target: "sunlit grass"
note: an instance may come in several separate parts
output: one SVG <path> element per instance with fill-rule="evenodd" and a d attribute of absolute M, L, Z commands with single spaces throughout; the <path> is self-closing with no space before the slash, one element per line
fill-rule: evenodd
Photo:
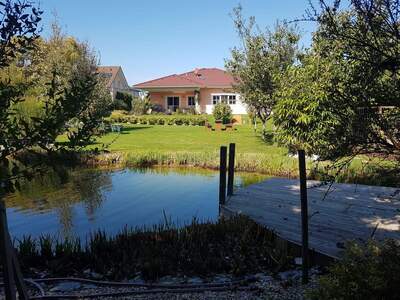
<path fill-rule="evenodd" d="M 254 132 L 253 127 L 249 125 L 237 125 L 235 131 L 208 131 L 202 126 L 177 126 L 149 125 L 136 125 L 124 124 L 124 130 L 120 133 L 109 133 L 97 139 L 96 143 L 90 145 L 88 149 L 101 149 L 105 146 L 111 152 L 107 154 L 101 154 L 91 160 L 93 164 L 104 165 L 118 164 L 122 166 L 151 166 L 155 165 L 174 166 L 189 166 L 215 169 L 219 168 L 219 148 L 223 145 L 236 144 L 236 171 L 257 172 L 274 176 L 293 177 L 298 177 L 298 165 L 297 158 L 289 156 L 287 148 L 280 147 L 275 143 L 267 143 L 262 140 L 259 133 Z M 334 177 L 336 181 L 377 185 L 399 185 L 398 175 L 393 162 L 376 158 L 368 158 L 361 156 L 355 158 L 350 164 L 337 173 L 337 169 L 327 169 L 326 166 L 332 163 L 324 162 L 318 165 L 310 160 L 307 163 L 309 178 L 314 179 L 326 179 L 326 173 Z M 271 130 L 271 123 L 267 127 Z"/>

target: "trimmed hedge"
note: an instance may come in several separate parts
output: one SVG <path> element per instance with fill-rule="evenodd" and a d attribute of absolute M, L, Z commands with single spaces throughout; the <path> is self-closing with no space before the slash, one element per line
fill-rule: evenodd
<path fill-rule="evenodd" d="M 207 116 L 203 115 L 144 115 L 140 116 L 116 114 L 111 116 L 110 119 L 111 122 L 126 123 L 136 124 L 153 125 L 169 125 L 204 126 L 207 121 Z"/>

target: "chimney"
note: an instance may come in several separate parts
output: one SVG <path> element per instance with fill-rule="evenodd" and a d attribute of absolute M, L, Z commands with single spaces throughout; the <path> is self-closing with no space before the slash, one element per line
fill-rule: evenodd
<path fill-rule="evenodd" d="M 200 76 L 199 71 L 199 69 L 197 68 L 195 68 L 194 73 L 196 76 Z"/>

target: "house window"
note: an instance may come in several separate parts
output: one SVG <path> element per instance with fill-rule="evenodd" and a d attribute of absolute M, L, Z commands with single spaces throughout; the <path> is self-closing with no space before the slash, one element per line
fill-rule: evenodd
<path fill-rule="evenodd" d="M 195 106 L 196 105 L 195 102 L 195 97 L 193 96 L 188 96 L 188 106 Z"/>
<path fill-rule="evenodd" d="M 172 111 L 176 111 L 179 107 L 179 96 L 168 96 L 167 99 L 167 108 Z"/>
<path fill-rule="evenodd" d="M 228 95 L 221 95 L 221 103 L 227 104 L 228 102 Z"/>
<path fill-rule="evenodd" d="M 220 97 L 219 95 L 213 95 L 213 103 L 214 105 L 218 103 L 219 103 Z"/>
<path fill-rule="evenodd" d="M 227 104 L 234 105 L 236 104 L 237 96 L 233 94 L 214 94 L 212 97 L 213 105 L 217 104 L 218 103 L 223 103 Z"/>

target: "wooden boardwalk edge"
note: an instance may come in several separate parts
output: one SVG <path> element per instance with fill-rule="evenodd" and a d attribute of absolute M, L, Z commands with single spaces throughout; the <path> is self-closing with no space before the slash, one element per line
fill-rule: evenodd
<path fill-rule="evenodd" d="M 322 199 L 326 192 L 327 187 L 316 181 L 310 181 L 307 186 L 309 197 L 309 228 L 310 234 L 309 248 L 323 255 L 339 260 L 343 253 L 343 247 L 346 241 L 352 240 L 359 241 L 367 241 L 373 232 L 377 240 L 388 238 L 400 239 L 400 189 L 385 187 L 344 184 L 335 184 L 326 198 Z M 280 238 L 301 247 L 300 189 L 298 180 L 278 178 L 273 178 L 265 181 L 236 190 L 233 195 L 227 197 L 225 205 L 221 205 L 221 213 L 226 216 L 241 214 L 246 215 L 258 223 L 273 231 Z M 378 230 L 374 229 L 378 224 Z"/>

